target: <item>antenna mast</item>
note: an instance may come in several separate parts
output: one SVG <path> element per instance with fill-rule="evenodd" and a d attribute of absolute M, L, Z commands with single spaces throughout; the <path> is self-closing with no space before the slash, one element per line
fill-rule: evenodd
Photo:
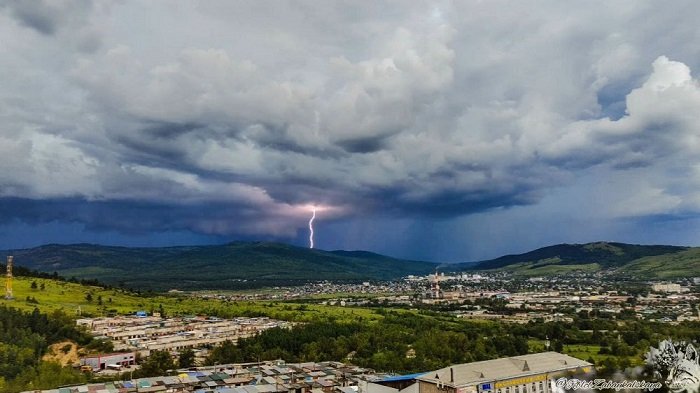
<path fill-rule="evenodd" d="M 13 276 L 12 272 L 13 262 L 13 256 L 7 256 L 6 280 L 5 286 L 6 288 L 5 299 L 10 300 L 14 299 L 13 294 L 12 286 Z"/>

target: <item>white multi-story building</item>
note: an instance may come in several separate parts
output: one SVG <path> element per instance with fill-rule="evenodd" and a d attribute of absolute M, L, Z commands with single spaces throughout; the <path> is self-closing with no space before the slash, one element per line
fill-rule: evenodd
<path fill-rule="evenodd" d="M 682 288 L 680 284 L 670 283 L 657 283 L 652 285 L 652 291 L 656 292 L 675 293 L 680 293 L 682 292 Z"/>

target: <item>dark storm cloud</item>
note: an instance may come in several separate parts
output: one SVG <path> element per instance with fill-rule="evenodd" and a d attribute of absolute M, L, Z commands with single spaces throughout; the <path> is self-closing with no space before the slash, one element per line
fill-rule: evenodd
<path fill-rule="evenodd" d="M 85 26 L 87 17 L 92 10 L 93 6 L 92 2 L 84 0 L 37 0 L 35 1 L 4 1 L 0 2 L 0 9 L 5 8 L 9 9 L 9 14 L 22 26 L 29 28 L 42 35 L 50 37 L 57 35 L 63 29 L 72 29 L 79 30 Z M 82 40 L 81 46 L 92 46 L 95 50 L 97 44 L 94 40 Z"/>
<path fill-rule="evenodd" d="M 170 143 L 159 143 L 158 140 L 165 137 L 150 135 L 146 138 L 130 135 L 120 135 L 113 141 L 128 149 L 136 162 L 145 162 L 154 165 L 164 165 L 170 168 L 175 168 L 177 163 L 184 159 L 185 153 L 179 146 L 174 146 Z M 142 157 L 144 160 L 139 160 L 135 157 Z M 150 134 L 151 130 L 146 130 L 146 133 Z"/>
<path fill-rule="evenodd" d="M 18 2 L 11 2 L 12 13 L 20 22 L 26 26 L 34 29 L 41 34 L 50 35 L 54 34 L 59 22 L 55 13 L 45 2 L 24 2 L 20 1 Z"/>
<path fill-rule="evenodd" d="M 402 201 L 398 203 L 394 202 L 395 193 L 387 193 L 384 199 L 385 203 L 383 211 L 390 212 L 399 217 L 408 213 L 421 216 L 444 218 L 448 218 L 467 214 L 480 212 L 499 207 L 512 207 L 532 204 L 539 200 L 539 195 L 532 194 L 524 189 L 513 189 L 500 193 L 494 190 L 474 191 L 468 193 L 456 191 L 443 191 L 433 194 L 427 199 Z"/>
<path fill-rule="evenodd" d="M 193 123 L 186 123 L 182 124 L 180 123 L 158 122 L 156 124 L 150 125 L 143 129 L 143 133 L 144 133 L 157 139 L 167 139 L 181 136 L 188 133 L 195 132 L 199 129 L 203 128 L 201 125 Z"/>
<path fill-rule="evenodd" d="M 700 89 L 690 70 L 699 68 L 700 48 L 683 42 L 697 42 L 691 11 L 679 15 L 656 3 L 543 4 L 535 14 L 530 3 L 505 4 L 498 2 L 372 4 L 364 5 L 307 1 L 246 4 L 225 2 L 187 3 L 175 8 L 166 2 L 126 3 L 57 2 L 7 3 L 0 10 L 0 37 L 9 45 L 0 51 L 0 156 L 0 195 L 6 199 L 5 215 L 27 221 L 58 220 L 82 222 L 91 228 L 147 231 L 173 228 L 213 234 L 242 233 L 289 235 L 305 223 L 312 204 L 325 207 L 330 220 L 353 216 L 438 220 L 539 204 L 559 188 L 585 189 L 578 178 L 594 172 L 602 179 L 618 179 L 630 171 L 638 177 L 622 186 L 614 182 L 599 202 L 611 217 L 700 212 L 700 135 Z"/>
<path fill-rule="evenodd" d="M 352 139 L 338 141 L 337 144 L 345 150 L 350 153 L 368 153 L 375 152 L 382 149 L 386 146 L 386 136 L 377 136 L 368 138 Z"/>
<path fill-rule="evenodd" d="M 276 231 L 273 227 L 279 218 L 272 215 L 261 214 L 255 207 L 228 203 L 184 204 L 150 201 L 91 201 L 79 198 L 61 198 L 38 200 L 32 200 L 20 198 L 0 198 L 0 224 L 6 224 L 18 221 L 34 224 L 52 222 L 75 223 L 84 224 L 86 229 L 96 231 L 105 231 L 116 230 L 125 234 L 147 234 L 154 231 L 159 232 L 184 230 L 195 231 L 209 235 L 221 235 L 256 236 L 267 235 L 288 237 L 295 234 Z"/>

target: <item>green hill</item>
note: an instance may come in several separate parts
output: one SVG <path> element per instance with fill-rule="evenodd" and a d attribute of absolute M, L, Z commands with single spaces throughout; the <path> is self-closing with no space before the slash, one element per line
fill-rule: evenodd
<path fill-rule="evenodd" d="M 626 265 L 621 271 L 627 274 L 643 277 L 653 277 L 661 279 L 683 277 L 695 277 L 700 276 L 700 247 L 694 247 L 679 252 L 663 255 L 646 257 L 638 259 Z"/>
<path fill-rule="evenodd" d="M 617 274 L 644 276 L 651 278 L 687 277 L 700 271 L 700 249 L 676 246 L 656 245 L 638 245 L 608 242 L 597 242 L 584 244 L 561 244 L 542 248 L 521 254 L 509 255 L 468 265 L 459 265 L 466 270 L 501 270 L 528 276 L 544 276 L 575 271 L 592 272 L 603 270 L 608 270 Z"/>
<path fill-rule="evenodd" d="M 54 244 L 14 251 L 16 266 L 81 279 L 95 279 L 107 284 L 142 289 L 162 290 L 237 289 L 300 284 L 304 282 L 322 280 L 349 281 L 394 279 L 411 274 L 420 275 L 431 273 L 439 265 L 434 263 L 397 259 L 365 251 L 327 251 L 296 247 L 284 244 L 260 242 L 235 242 L 222 245 L 139 248 L 104 246 L 89 244 L 60 245 Z M 442 270 L 450 271 L 471 270 L 499 270 L 527 276 L 545 276 L 576 271 L 593 272 L 606 269 L 614 274 L 663 279 L 698 275 L 700 271 L 700 248 L 598 242 L 585 244 L 562 244 L 542 248 L 522 254 L 510 255 L 476 263 L 449 265 L 441 265 Z M 8 251 L 0 252 L 2 260 Z"/>
<path fill-rule="evenodd" d="M 193 246 L 154 248 L 137 248 L 104 246 L 88 244 L 60 245 L 54 244 L 33 248 L 13 251 L 17 265 L 46 272 L 58 272 L 61 276 L 94 279 L 109 284 L 156 290 L 173 289 L 234 289 L 267 285 L 282 285 L 313 280 L 381 280 L 396 278 L 410 274 L 424 274 L 434 270 L 434 263 L 396 259 L 368 252 L 326 251 L 296 247 L 278 243 L 250 242 L 235 242 L 223 245 Z"/>

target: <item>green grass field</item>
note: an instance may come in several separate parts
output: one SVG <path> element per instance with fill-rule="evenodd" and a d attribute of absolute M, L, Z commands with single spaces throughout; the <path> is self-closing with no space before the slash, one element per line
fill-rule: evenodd
<path fill-rule="evenodd" d="M 562 352 L 566 354 L 582 360 L 594 359 L 595 364 L 600 364 L 607 358 L 611 357 L 619 359 L 620 356 L 599 353 L 601 347 L 600 345 L 580 344 L 573 344 L 569 345 L 564 345 Z M 545 351 L 545 343 L 543 340 L 532 339 L 528 340 L 529 352 L 541 352 Z M 641 365 L 643 362 L 641 356 L 629 356 L 628 359 L 632 365 Z"/>
<path fill-rule="evenodd" d="M 187 295 L 169 295 L 141 296 L 116 289 L 108 289 L 46 279 L 19 277 L 15 277 L 13 284 L 14 300 L 0 299 L 1 304 L 25 310 L 32 310 L 36 307 L 41 311 L 48 312 L 60 309 L 69 314 L 77 316 L 79 310 L 82 315 L 103 316 L 113 313 L 120 314 L 131 314 L 141 310 L 149 312 L 159 310 L 161 306 L 167 315 L 216 315 L 224 317 L 243 316 L 268 316 L 274 318 L 302 322 L 316 319 L 353 320 L 377 320 L 383 317 L 373 309 L 358 307 L 346 307 L 311 304 L 288 303 L 273 301 L 242 301 L 230 302 L 219 300 L 210 300 L 192 297 Z M 27 296 L 36 299 L 36 304 L 27 300 Z M 37 289 L 31 289 L 32 282 L 36 282 Z M 87 300 L 87 293 L 91 295 L 92 301 Z M 45 289 L 40 290 L 42 283 Z"/>
<path fill-rule="evenodd" d="M 591 358 L 595 360 L 596 364 L 603 362 L 605 358 L 612 357 L 620 359 L 620 356 L 601 354 L 597 353 L 602 349 L 599 345 L 573 344 L 573 345 L 564 345 L 564 353 L 585 360 Z M 635 366 L 644 364 L 640 353 L 633 356 L 628 356 L 631 365 Z"/>
<path fill-rule="evenodd" d="M 50 311 L 61 309 L 68 313 L 77 313 L 79 307 L 82 313 L 98 315 L 105 313 L 109 310 L 115 310 L 119 313 L 129 313 L 149 307 L 146 299 L 117 290 L 109 290 L 97 287 L 83 286 L 77 284 L 47 279 L 19 277 L 14 277 L 13 285 L 14 300 L 0 299 L 0 304 L 3 304 L 25 310 L 31 310 L 37 307 L 42 311 Z M 35 298 L 38 304 L 34 304 L 27 301 L 27 297 Z M 31 282 L 36 282 L 38 289 L 31 289 Z M 92 296 L 92 302 L 88 301 L 86 297 L 88 293 Z M 102 298 L 102 307 L 98 303 L 98 297 Z M 45 290 L 39 289 L 43 283 Z"/>

